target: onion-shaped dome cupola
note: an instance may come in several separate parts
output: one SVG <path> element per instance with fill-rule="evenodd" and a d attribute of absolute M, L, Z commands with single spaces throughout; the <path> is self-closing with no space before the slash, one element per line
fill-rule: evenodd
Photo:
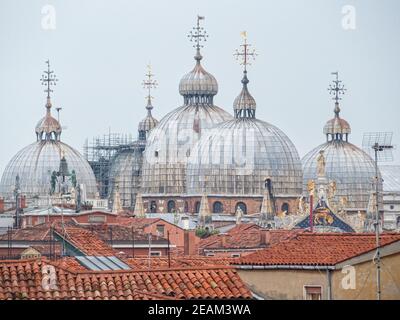
<path fill-rule="evenodd" d="M 58 171 L 68 174 L 70 170 L 75 172 L 76 180 L 83 189 L 82 194 L 84 198 L 94 198 L 97 191 L 96 181 L 92 170 L 89 164 L 79 152 L 60 140 L 62 129 L 59 121 L 52 117 L 51 112 L 52 105 L 51 98 L 52 87 L 58 81 L 53 71 L 50 70 L 50 62 L 46 60 L 47 68 L 41 80 L 42 84 L 46 86 L 47 99 L 46 108 L 46 114 L 38 123 L 35 129 L 36 137 L 37 141 L 29 145 L 20 151 L 10 160 L 3 173 L 0 184 L 0 194 L 7 198 L 12 196 L 12 190 L 17 175 L 20 179 L 21 192 L 27 197 L 28 204 L 35 199 L 40 202 L 43 197 L 46 207 L 48 204 L 48 198 L 51 187 L 51 172 Z"/>
<path fill-rule="evenodd" d="M 158 85 L 158 82 L 153 78 L 154 74 L 151 73 L 151 67 L 152 66 L 148 65 L 148 71 L 146 75 L 146 79 L 142 83 L 144 88 L 148 90 L 146 110 L 147 110 L 147 115 L 143 120 L 139 122 L 138 128 L 139 134 L 139 140 L 146 140 L 150 131 L 158 124 L 158 120 L 152 116 L 152 111 L 153 107 L 152 102 L 153 97 L 151 95 L 151 89 L 155 89 Z"/>
<path fill-rule="evenodd" d="M 177 194 L 181 195 L 186 192 L 186 166 L 187 160 L 191 153 L 192 148 L 202 135 L 219 123 L 232 118 L 230 114 L 214 104 L 214 97 L 218 91 L 218 85 L 216 79 L 204 69 L 201 63 L 202 58 L 200 50 L 202 47 L 201 43 L 208 37 L 204 29 L 200 24 L 204 17 L 197 16 L 197 24 L 189 34 L 190 40 L 195 42 L 194 47 L 196 51 L 194 69 L 182 78 L 179 85 L 179 91 L 184 99 L 183 105 L 167 114 L 151 132 L 148 138 L 144 156 L 142 180 L 142 189 L 144 195 Z"/>
<path fill-rule="evenodd" d="M 373 180 L 376 175 L 374 161 L 366 152 L 349 142 L 349 137 L 351 130 L 349 123 L 340 116 L 340 112 L 339 101 L 346 90 L 338 77 L 338 73 L 335 71 L 333 83 L 328 89 L 333 96 L 333 100 L 335 101 L 334 118 L 328 121 L 324 127 L 323 132 L 326 136 L 327 142 L 318 146 L 305 155 L 302 160 L 303 168 L 303 192 L 307 195 L 307 183 L 311 180 L 317 180 L 318 176 L 317 159 L 322 150 L 326 161 L 325 168 L 327 180 L 336 182 L 336 189 L 333 201 L 347 211 L 365 211 L 368 205 L 370 195 L 373 185 Z M 382 190 L 382 182 L 378 187 Z"/>
<path fill-rule="evenodd" d="M 300 158 L 295 147 L 288 137 L 277 127 L 256 118 L 256 102 L 248 89 L 247 67 L 249 63 L 248 59 L 255 56 L 254 50 L 249 50 L 250 45 L 246 40 L 246 35 L 244 32 L 245 40 L 241 51 L 236 53 L 237 58 L 241 58 L 241 63 L 244 67 L 241 92 L 234 101 L 233 105 L 235 118 L 218 124 L 215 128 L 201 138 L 194 148 L 188 163 L 187 176 L 188 194 L 235 195 L 263 196 L 265 188 L 265 180 L 270 179 L 274 187 L 275 196 L 290 196 L 294 198 L 301 195 L 302 187 L 302 175 Z"/>

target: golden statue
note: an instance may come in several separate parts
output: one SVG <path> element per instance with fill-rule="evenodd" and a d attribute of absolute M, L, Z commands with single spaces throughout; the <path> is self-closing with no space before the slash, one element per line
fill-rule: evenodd
<path fill-rule="evenodd" d="M 324 150 L 320 150 L 319 153 L 319 154 L 316 160 L 317 160 L 317 173 L 318 177 L 325 177 L 325 169 L 326 163 L 324 155 Z"/>
<path fill-rule="evenodd" d="M 309 194 L 314 194 L 315 190 L 315 184 L 314 180 L 309 180 L 307 183 L 307 187 Z"/>

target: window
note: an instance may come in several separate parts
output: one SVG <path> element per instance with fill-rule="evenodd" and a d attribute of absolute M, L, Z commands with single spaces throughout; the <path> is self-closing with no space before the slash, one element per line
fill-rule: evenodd
<path fill-rule="evenodd" d="M 283 203 L 281 207 L 281 211 L 284 212 L 288 213 L 289 211 L 289 204 L 285 202 L 286 203 Z"/>
<path fill-rule="evenodd" d="M 39 215 L 37 222 L 38 220 L 37 224 L 41 224 L 45 223 L 45 221 L 46 217 L 40 216 Z"/>
<path fill-rule="evenodd" d="M 105 223 L 106 221 L 106 216 L 104 215 L 91 215 L 90 217 L 89 215 L 88 222 L 91 223 Z"/>
<path fill-rule="evenodd" d="M 394 205 L 390 205 L 390 209 L 393 210 L 394 209 Z"/>
<path fill-rule="evenodd" d="M 152 213 L 156 213 L 157 211 L 157 206 L 156 201 L 151 201 L 150 204 L 150 210 L 148 210 Z"/>
<path fill-rule="evenodd" d="M 161 252 L 159 251 L 151 251 L 150 254 L 150 256 L 161 256 Z"/>
<path fill-rule="evenodd" d="M 198 200 L 195 204 L 195 212 L 193 213 L 199 213 L 200 209 L 200 203 Z"/>
<path fill-rule="evenodd" d="M 175 201 L 171 200 L 169 200 L 167 205 L 168 213 L 175 213 Z"/>
<path fill-rule="evenodd" d="M 241 211 L 242 209 L 243 214 L 246 214 L 247 212 L 247 207 L 245 203 L 241 202 L 237 203 L 236 206 L 235 213 L 236 213 L 238 208 L 240 207 Z"/>
<path fill-rule="evenodd" d="M 304 299 L 307 300 L 321 300 L 322 298 L 322 286 L 304 286 Z"/>
<path fill-rule="evenodd" d="M 223 204 L 221 202 L 217 201 L 215 203 L 214 201 L 213 208 L 213 213 L 222 213 L 223 211 Z"/>
<path fill-rule="evenodd" d="M 236 253 L 232 253 L 231 256 L 233 258 L 239 258 L 241 255 L 242 254 Z"/>
<path fill-rule="evenodd" d="M 157 236 L 162 237 L 164 237 L 165 227 L 166 226 L 159 224 L 161 225 L 156 225 L 156 228 Z"/>

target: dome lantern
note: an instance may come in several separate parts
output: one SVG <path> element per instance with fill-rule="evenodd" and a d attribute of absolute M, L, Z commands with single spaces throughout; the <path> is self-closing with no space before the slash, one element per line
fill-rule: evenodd
<path fill-rule="evenodd" d="M 234 112 L 235 118 L 255 118 L 256 104 L 255 100 L 250 93 L 247 86 L 249 82 L 247 75 L 247 66 L 250 65 L 249 58 L 255 59 L 256 54 L 254 49 L 250 51 L 249 47 L 252 45 L 247 43 L 247 34 L 245 30 L 240 34 L 243 36 L 244 42 L 241 46 L 241 51 L 237 50 L 235 54 L 237 60 L 241 59 L 240 63 L 244 68 L 243 73 L 243 77 L 241 81 L 243 85 L 241 93 L 237 96 L 233 104 L 234 108 Z"/>
<path fill-rule="evenodd" d="M 152 116 L 152 111 L 153 107 L 152 102 L 153 97 L 151 95 L 151 89 L 157 88 L 158 82 L 153 78 L 154 74 L 151 73 L 151 65 L 147 65 L 148 71 L 146 74 L 146 78 L 142 84 L 144 88 L 148 90 L 147 101 L 146 110 L 147 108 L 147 116 L 143 120 L 139 122 L 138 128 L 139 134 L 139 140 L 146 140 L 149 132 L 158 124 L 158 120 Z"/>
<path fill-rule="evenodd" d="M 325 125 L 323 131 L 327 138 L 327 141 L 344 141 L 342 140 L 348 141 L 348 136 L 351 132 L 351 128 L 348 122 L 339 116 L 341 110 L 339 106 L 339 100 L 343 99 L 340 96 L 344 94 L 346 90 L 343 85 L 341 80 L 338 79 L 338 72 L 331 73 L 337 77 L 333 81 L 333 85 L 329 85 L 328 92 L 333 95 L 332 99 L 335 100 L 335 106 L 334 111 L 335 115 L 333 119 L 329 120 Z"/>
<path fill-rule="evenodd" d="M 50 70 L 50 63 L 48 59 L 46 62 L 47 66 L 47 70 L 44 71 L 44 74 L 41 79 L 42 85 L 46 86 L 45 92 L 47 93 L 46 111 L 46 115 L 40 120 L 36 126 L 35 130 L 37 138 L 37 141 L 47 140 L 51 140 L 60 141 L 60 138 L 62 130 L 60 123 L 51 115 L 51 110 L 52 106 L 50 93 L 54 91 L 51 88 L 51 86 L 55 86 L 58 80 L 55 76 L 54 71 Z"/>
<path fill-rule="evenodd" d="M 214 76 L 206 71 L 201 64 L 202 56 L 199 49 L 204 46 L 200 43 L 204 41 L 209 37 L 204 28 L 200 26 L 200 21 L 205 19 L 201 16 L 197 16 L 197 24 L 189 34 L 190 41 L 195 42 L 193 46 L 196 50 L 196 54 L 194 58 L 196 62 L 194 69 L 190 72 L 183 76 L 179 84 L 179 92 L 184 98 L 184 105 L 213 105 L 213 97 L 218 93 L 218 84 Z"/>

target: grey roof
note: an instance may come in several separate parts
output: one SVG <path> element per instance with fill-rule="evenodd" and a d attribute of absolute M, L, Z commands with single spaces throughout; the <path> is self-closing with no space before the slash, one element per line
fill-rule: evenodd
<path fill-rule="evenodd" d="M 383 181 L 383 191 L 386 192 L 400 192 L 400 165 L 380 165 L 379 167 L 382 175 Z"/>

